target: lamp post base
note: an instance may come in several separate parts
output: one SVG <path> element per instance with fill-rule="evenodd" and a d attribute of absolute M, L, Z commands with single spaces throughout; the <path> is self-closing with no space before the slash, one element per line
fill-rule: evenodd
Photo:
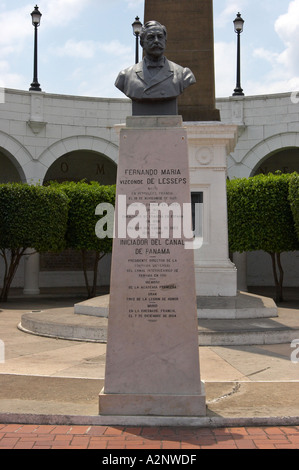
<path fill-rule="evenodd" d="M 233 95 L 231 96 L 244 96 L 243 89 L 241 88 L 236 88 L 234 91 Z"/>
<path fill-rule="evenodd" d="M 30 87 L 29 91 L 42 91 L 40 87 L 40 84 L 37 82 L 33 82 Z"/>

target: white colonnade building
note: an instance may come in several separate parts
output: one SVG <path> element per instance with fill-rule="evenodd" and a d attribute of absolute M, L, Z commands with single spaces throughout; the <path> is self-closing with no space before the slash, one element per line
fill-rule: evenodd
<path fill-rule="evenodd" d="M 5 89 L 4 100 L 0 104 L 0 183 L 13 182 L 44 183 L 51 180 L 81 180 L 98 181 L 102 184 L 115 184 L 118 158 L 118 136 L 114 126 L 125 122 L 127 116 L 131 115 L 131 102 L 126 99 L 109 99 L 61 95 Z M 216 99 L 216 107 L 220 110 L 221 122 L 234 132 L 235 145 L 227 149 L 227 177 L 232 178 L 249 177 L 259 173 L 280 170 L 284 172 L 299 171 L 299 101 L 294 93 L 277 94 L 246 97 L 233 97 Z M 12 286 L 22 288 L 25 294 L 38 294 L 42 288 L 77 287 L 85 285 L 79 255 L 72 252 L 64 252 L 58 255 L 46 254 L 25 257 L 20 266 Z M 234 262 L 238 269 L 238 286 L 242 291 L 248 286 L 273 286 L 271 259 L 266 253 L 254 252 L 248 254 L 234 255 Z M 208 183 L 201 183 L 200 170 L 208 167 L 213 156 L 201 152 L 195 156 L 198 160 L 198 171 L 191 168 L 193 185 L 196 192 L 203 192 L 203 213 L 208 213 L 209 198 Z M 294 287 L 299 285 L 299 252 L 284 254 L 282 258 L 285 269 L 285 286 Z M 99 283 L 104 286 L 109 284 L 110 274 L 110 259 L 107 255 L 102 261 L 99 268 Z M 204 244 L 209 245 L 209 218 L 203 219 Z M 196 123 L 187 123 L 191 133 Z M 0 282 L 3 271 L 0 259 Z M 227 295 L 224 291 L 217 295 Z M 217 164 L 212 170 L 217 171 Z"/>

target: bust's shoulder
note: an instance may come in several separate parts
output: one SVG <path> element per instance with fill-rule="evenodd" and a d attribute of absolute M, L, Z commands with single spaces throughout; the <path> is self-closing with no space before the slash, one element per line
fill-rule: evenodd
<path fill-rule="evenodd" d="M 169 65 L 170 69 L 174 71 L 179 77 L 181 77 L 184 82 L 188 82 L 188 84 L 191 84 L 196 83 L 196 80 L 194 75 L 190 68 L 186 67 L 184 67 L 180 65 L 168 60 Z"/>
<path fill-rule="evenodd" d="M 174 69 L 178 70 L 183 71 L 184 67 L 183 67 L 180 65 L 174 62 L 169 60 L 170 59 L 166 59 L 167 62 L 169 67 L 172 69 Z"/>
<path fill-rule="evenodd" d="M 192 71 L 187 67 L 185 67 L 178 64 L 167 59 L 169 66 L 172 69 L 183 74 L 189 73 Z"/>
<path fill-rule="evenodd" d="M 139 62 L 139 63 L 133 65 L 120 71 L 119 76 L 127 76 L 132 74 L 132 73 L 137 71 L 141 69 L 143 64 L 143 62 Z"/>
<path fill-rule="evenodd" d="M 132 83 L 135 83 L 135 79 L 136 73 L 140 68 L 140 64 L 143 64 L 141 63 L 137 64 L 135 64 L 119 72 L 118 76 L 115 82 L 115 86 L 125 93 L 125 94 L 129 93 L 129 88 L 131 88 L 132 87 Z"/>

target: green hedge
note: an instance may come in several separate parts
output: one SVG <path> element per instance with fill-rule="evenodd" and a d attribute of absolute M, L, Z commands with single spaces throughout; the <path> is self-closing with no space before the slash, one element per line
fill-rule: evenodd
<path fill-rule="evenodd" d="M 49 188 L 19 183 L 12 184 L 0 184 L 0 249 L 34 248 L 38 252 L 49 251 L 59 251 L 64 248 L 68 214 L 68 198 L 60 191 L 54 188 Z"/>
<path fill-rule="evenodd" d="M 57 188 L 65 193 L 69 200 L 69 206 L 68 223 L 66 235 L 66 241 L 67 247 L 80 251 L 82 255 L 82 265 L 88 296 L 93 298 L 96 294 L 98 264 L 101 258 L 112 251 L 112 238 L 107 238 L 101 239 L 96 236 L 95 228 L 99 218 L 95 213 L 96 207 L 101 203 L 108 203 L 115 206 L 115 186 L 102 186 L 97 182 L 87 183 L 83 181 L 78 183 L 72 182 L 60 183 L 50 182 L 51 187 Z M 88 279 L 86 263 L 86 251 L 94 252 L 94 260 L 93 279 L 91 285 Z"/>
<path fill-rule="evenodd" d="M 282 300 L 283 272 L 280 256 L 282 252 L 299 250 L 299 243 L 295 228 L 294 220 L 289 199 L 289 191 L 290 183 L 294 176 L 289 174 L 268 174 L 228 181 L 227 186 L 229 247 L 231 252 L 257 251 L 262 250 L 270 254 L 272 261 L 273 271 L 276 288 L 276 300 Z"/>
<path fill-rule="evenodd" d="M 263 250 L 267 252 L 276 252 L 293 251 L 298 249 L 299 245 L 294 225 L 294 221 L 291 208 L 289 201 L 289 186 L 292 176 L 287 174 L 276 175 L 271 174 L 267 175 L 260 175 L 250 178 L 245 178 L 228 181 L 227 185 L 229 242 L 230 250 L 238 252 L 248 251 Z"/>
<path fill-rule="evenodd" d="M 95 227 L 99 219 L 95 214 L 96 207 L 101 203 L 111 203 L 114 207 L 115 201 L 115 186 L 103 186 L 96 182 L 87 183 L 85 182 L 68 182 L 60 184 L 51 184 L 51 187 L 57 187 L 66 194 L 69 200 L 68 226 L 66 236 L 67 247 L 79 250 L 85 250 L 103 252 L 107 253 L 111 252 L 112 246 L 112 240 L 108 238 L 100 239 L 96 236 Z"/>
<path fill-rule="evenodd" d="M 89 295 L 95 295 L 97 265 L 100 258 L 112 250 L 112 238 L 99 239 L 94 231 L 99 218 L 94 214 L 99 203 L 115 204 L 115 186 L 102 186 L 98 183 L 68 182 L 63 184 L 53 183 L 46 187 L 19 183 L 9 184 L 0 184 L 0 253 L 5 263 L 4 280 L 0 300 L 7 300 L 8 290 L 19 263 L 27 248 L 32 248 L 39 252 L 52 251 L 60 251 L 67 247 L 81 251 L 82 255 L 84 272 Z M 273 267 L 276 286 L 282 287 L 283 274 L 280 259 L 280 252 L 299 250 L 299 175 L 295 173 L 291 175 L 260 175 L 250 178 L 237 179 L 227 182 L 229 248 L 231 252 L 238 252 L 262 250 L 268 252 L 278 265 Z M 84 261 L 86 251 L 93 251 L 95 255 L 93 286 L 89 287 Z"/>
<path fill-rule="evenodd" d="M 9 288 L 21 258 L 25 253 L 28 248 L 34 249 L 39 252 L 48 251 L 61 251 L 65 246 L 65 235 L 67 226 L 68 214 L 68 197 L 58 189 L 19 183 L 13 183 L 11 184 L 0 184 L 0 255 L 4 260 L 4 277 L 0 300 L 7 300 Z"/>
<path fill-rule="evenodd" d="M 296 174 L 293 174 L 290 180 L 289 191 L 289 196 L 290 204 L 293 216 L 295 228 L 297 235 L 299 241 L 299 174 L 295 173 Z"/>

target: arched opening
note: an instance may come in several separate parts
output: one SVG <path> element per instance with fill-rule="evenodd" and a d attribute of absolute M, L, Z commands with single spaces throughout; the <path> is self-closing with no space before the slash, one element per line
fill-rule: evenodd
<path fill-rule="evenodd" d="M 252 175 L 274 173 L 278 171 L 285 173 L 299 172 L 299 147 L 288 147 L 279 149 L 272 153 L 265 156 L 253 170 Z M 271 260 L 268 254 L 264 252 L 251 252 L 247 254 L 247 282 L 248 286 L 273 286 L 273 276 Z M 299 252 L 287 252 L 282 254 L 281 258 L 285 274 L 284 287 L 297 287 L 299 282 Z"/>
<path fill-rule="evenodd" d="M 13 157 L 6 151 L 2 148 L 0 146 L 0 183 L 12 183 L 21 182 L 22 180 L 20 174 L 16 165 L 13 161 Z"/>
<path fill-rule="evenodd" d="M 261 173 L 266 174 L 271 173 L 275 173 L 276 171 L 280 171 L 283 173 L 292 173 L 296 171 L 299 172 L 299 147 L 289 147 L 276 151 L 276 152 L 266 156 L 253 171 L 253 176 Z"/>
<path fill-rule="evenodd" d="M 44 184 L 54 181 L 60 182 L 69 181 L 97 181 L 102 185 L 111 185 L 116 184 L 117 166 L 115 162 L 103 154 L 89 150 L 75 150 L 64 155 L 57 159 L 49 168 L 44 179 Z M 84 279 L 82 269 L 82 262 L 81 253 L 71 250 L 66 250 L 60 253 L 43 253 L 40 257 L 40 287 L 79 287 L 84 289 Z M 100 261 L 99 268 L 99 287 L 103 287 L 98 292 L 106 292 L 110 281 L 110 271 L 111 257 L 107 255 Z M 86 260 L 87 268 L 92 276 L 94 257 L 94 253 L 89 253 Z"/>
<path fill-rule="evenodd" d="M 26 180 L 22 169 L 17 161 L 7 150 L 0 146 L 0 184 L 15 183 L 20 183 Z M 21 260 L 19 267 L 15 276 L 14 281 L 17 285 L 22 283 L 23 260 Z M 0 286 L 2 286 L 4 273 L 4 260 L 1 255 L 0 260 Z M 1 350 L 0 352 L 0 357 L 1 355 Z M 1 356 L 0 358 L 0 363 L 1 361 Z M 1 343 L 0 348 L 1 349 Z"/>
<path fill-rule="evenodd" d="M 56 181 L 60 182 L 67 181 L 80 181 L 84 179 L 88 181 L 97 181 L 102 185 L 112 185 L 116 183 L 116 177 L 117 167 L 115 163 L 104 155 L 90 150 L 77 150 L 66 154 L 57 159 L 50 167 L 47 172 L 44 180 L 44 184 L 50 181 Z"/>

